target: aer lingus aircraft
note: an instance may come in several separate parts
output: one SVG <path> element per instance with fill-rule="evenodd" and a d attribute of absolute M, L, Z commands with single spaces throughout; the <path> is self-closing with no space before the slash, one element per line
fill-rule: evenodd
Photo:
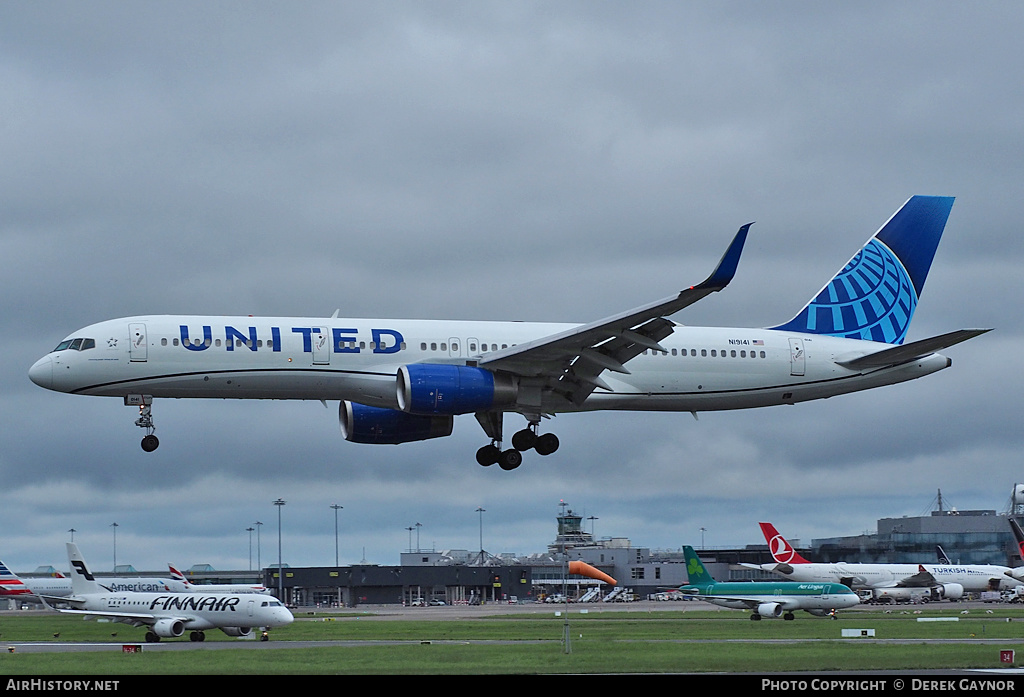
<path fill-rule="evenodd" d="M 803 610 L 813 615 L 822 616 L 832 614 L 835 610 L 856 606 L 861 600 L 850 588 L 838 583 L 750 582 L 716 582 L 691 546 L 684 546 L 684 557 L 689 582 L 677 589 L 681 592 L 723 607 L 752 610 L 751 620 L 781 617 L 785 620 L 794 620 L 794 610 Z"/>
<path fill-rule="evenodd" d="M 667 317 L 725 286 L 733 279 L 750 224 L 741 227 L 714 272 L 704 281 L 667 298 L 587 324 L 365 319 L 277 317 L 148 315 L 102 321 L 72 333 L 29 369 L 30 380 L 46 389 L 75 394 L 118 397 L 141 411 L 135 423 L 146 430 L 142 449 L 156 450 L 152 406 L 154 398 L 338 400 L 341 432 L 348 441 L 370 444 L 397 444 L 451 435 L 455 415 L 474 414 L 489 440 L 477 453 L 478 463 L 516 469 L 528 449 L 547 456 L 559 447 L 558 437 L 538 430 L 542 419 L 559 413 L 601 410 L 675 411 L 692 412 L 751 408 L 804 402 L 911 380 L 947 368 L 952 362 L 938 351 L 988 331 L 970 328 L 903 344 L 954 199 L 916 195 L 907 201 L 818 294 L 790 322 L 762 329 L 693 327 L 678 324 Z M 504 451 L 503 414 L 520 413 L 528 422 Z"/>

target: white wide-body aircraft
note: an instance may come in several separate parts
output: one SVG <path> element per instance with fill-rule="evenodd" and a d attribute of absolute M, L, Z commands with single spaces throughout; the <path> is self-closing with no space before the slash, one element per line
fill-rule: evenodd
<path fill-rule="evenodd" d="M 896 601 L 917 598 L 957 600 L 965 593 L 1011 589 L 1024 584 L 1024 567 L 1014 568 L 999 565 L 884 563 L 810 562 L 800 555 L 772 524 L 761 522 L 760 526 L 776 563 L 748 566 L 775 573 L 788 580 L 803 582 L 839 582 L 855 590 L 870 589 L 875 599 Z"/>
<path fill-rule="evenodd" d="M 709 294 L 723 289 L 733 278 L 750 225 L 741 227 L 714 272 L 704 281 L 671 297 L 587 324 L 421 320 L 320 318 L 148 315 L 108 320 L 75 331 L 29 369 L 30 380 L 45 388 L 73 394 L 118 397 L 141 411 L 135 423 L 147 431 L 141 446 L 148 452 L 157 447 L 152 411 L 153 398 L 341 400 L 338 418 L 346 440 L 369 444 L 397 444 L 451 435 L 454 415 L 474 414 L 490 441 L 477 452 L 478 463 L 515 469 L 528 449 L 547 456 L 559 447 L 557 436 L 539 431 L 540 421 L 557 413 L 608 410 L 699 412 L 794 404 L 911 380 L 950 367 L 950 359 L 936 352 L 988 330 L 965 329 L 908 343 L 903 342 L 954 199 L 914 195 L 791 321 L 769 328 L 686 327 L 666 318 Z M 524 415 L 528 426 L 512 435 L 510 448 L 504 449 L 503 414 Z"/>
<path fill-rule="evenodd" d="M 190 631 L 190 641 L 204 641 L 206 630 L 216 628 L 233 637 L 247 637 L 254 627 L 272 628 L 289 624 L 294 619 L 290 611 L 277 599 L 262 594 L 220 593 L 202 593 L 108 592 L 97 582 L 75 544 L 67 543 L 73 590 L 72 594 L 59 600 L 71 605 L 74 609 L 62 609 L 61 612 L 84 615 L 132 625 L 148 627 L 146 642 L 158 642 L 162 638 L 182 636 L 186 630 Z"/>
<path fill-rule="evenodd" d="M 270 594 L 271 590 L 261 584 L 196 584 L 191 581 L 181 572 L 172 565 L 168 564 L 169 570 L 171 575 L 174 579 L 183 583 L 190 592 L 212 592 L 245 593 Z"/>
<path fill-rule="evenodd" d="M 0 599 L 19 596 L 23 601 L 40 603 L 39 597 L 60 598 L 72 595 L 72 580 L 62 575 L 37 578 L 21 578 L 0 560 Z M 136 577 L 104 577 L 100 582 L 103 589 L 112 592 L 132 591 L 139 592 L 187 592 L 191 589 L 185 579 Z"/>

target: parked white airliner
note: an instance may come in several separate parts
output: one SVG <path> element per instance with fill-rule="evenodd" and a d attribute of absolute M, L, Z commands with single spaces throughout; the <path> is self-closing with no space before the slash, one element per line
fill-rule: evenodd
<path fill-rule="evenodd" d="M 291 623 L 294 619 L 290 611 L 277 599 L 265 595 L 234 593 L 208 593 L 108 592 L 97 582 L 74 543 L 66 543 L 71 571 L 73 594 L 60 599 L 75 609 L 62 609 L 61 612 L 104 618 L 138 627 L 147 626 L 146 642 L 159 642 L 161 638 L 181 636 L 190 629 L 190 641 L 204 641 L 204 630 L 216 628 L 233 637 L 244 637 L 249 635 L 254 627 L 277 627 Z"/>
<path fill-rule="evenodd" d="M 700 411 L 752 408 L 808 401 L 910 380 L 944 369 L 952 362 L 936 352 L 989 330 L 965 329 L 909 343 L 903 342 L 954 199 L 916 195 L 907 201 L 842 269 L 790 322 L 763 329 L 687 327 L 666 318 L 709 294 L 723 289 L 734 276 L 750 224 L 741 227 L 714 272 L 704 281 L 665 299 L 588 324 L 360 319 L 327 318 L 172 316 L 148 315 L 103 321 L 72 333 L 29 369 L 30 380 L 45 388 L 74 394 L 118 397 L 141 411 L 135 423 L 147 431 L 141 446 L 149 452 L 158 446 L 151 409 L 154 398 L 211 398 L 340 400 L 339 417 L 344 438 L 357 443 L 396 444 L 451 435 L 454 415 L 473 413 L 491 441 L 477 452 L 478 463 L 515 469 L 529 448 L 548 456 L 560 444 L 554 433 L 538 433 L 540 420 L 558 413 L 603 410 Z M 527 427 L 511 436 L 511 449 L 502 450 L 504 412 L 517 412 L 527 419 Z"/>
<path fill-rule="evenodd" d="M 875 599 L 896 601 L 925 596 L 931 599 L 959 599 L 963 593 L 1010 589 L 1024 584 L 1024 568 L 1013 569 L 1005 566 L 994 565 L 886 563 L 808 562 L 771 524 L 761 522 L 760 526 L 775 563 L 750 566 L 775 573 L 790 581 L 811 582 L 839 582 L 855 590 L 870 589 Z"/>
<path fill-rule="evenodd" d="M 61 598 L 72 594 L 72 580 L 60 574 L 55 576 L 36 578 L 21 578 L 0 560 L 0 599 L 16 596 L 25 601 L 39 603 L 39 597 Z M 134 577 L 104 577 L 100 582 L 103 589 L 111 592 L 132 591 L 165 592 L 187 592 L 191 589 L 185 579 Z"/>
<path fill-rule="evenodd" d="M 168 564 L 169 570 L 172 577 L 176 580 L 184 584 L 189 591 L 194 592 L 217 592 L 270 594 L 271 590 L 261 584 L 196 584 L 191 581 L 181 572 L 172 565 Z"/>

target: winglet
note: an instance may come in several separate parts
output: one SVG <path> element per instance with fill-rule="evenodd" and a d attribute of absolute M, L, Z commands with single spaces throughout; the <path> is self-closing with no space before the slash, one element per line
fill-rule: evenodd
<path fill-rule="evenodd" d="M 737 270 L 739 261 L 747 236 L 749 229 L 753 222 L 742 225 L 714 271 L 706 280 L 694 287 L 693 289 L 718 291 L 727 286 L 734 276 Z"/>

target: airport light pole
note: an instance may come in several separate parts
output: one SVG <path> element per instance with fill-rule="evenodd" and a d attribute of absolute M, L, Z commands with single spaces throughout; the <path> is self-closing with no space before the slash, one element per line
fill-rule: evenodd
<path fill-rule="evenodd" d="M 119 525 L 115 522 L 110 525 L 113 529 L 113 569 L 116 573 L 117 568 L 116 557 L 116 530 Z"/>
<path fill-rule="evenodd" d="M 76 529 L 72 528 L 67 531 L 70 533 L 71 533 L 71 541 L 73 544 L 74 540 L 74 534 L 76 531 Z"/>
<path fill-rule="evenodd" d="M 415 525 L 416 531 L 416 540 L 417 538 L 416 546 L 416 552 L 419 553 L 420 551 L 420 529 L 422 526 L 418 521 Z"/>
<path fill-rule="evenodd" d="M 481 507 L 477 507 L 476 511 L 479 515 L 479 540 L 480 544 L 479 563 L 483 566 L 485 559 L 485 554 L 483 545 L 482 540 L 482 513 L 487 511 Z"/>
<path fill-rule="evenodd" d="M 286 503 L 284 500 L 279 498 L 272 503 L 278 508 L 278 550 L 279 554 L 278 567 L 278 588 L 279 592 L 278 599 L 283 603 L 285 603 L 283 592 L 283 575 L 282 552 L 281 519 L 281 512 L 282 508 Z"/>
<path fill-rule="evenodd" d="M 414 526 L 409 526 L 405 528 L 408 533 L 408 539 L 407 552 L 412 553 L 412 531 L 414 530 Z"/>
<path fill-rule="evenodd" d="M 338 510 L 344 507 L 335 503 L 330 506 L 334 511 L 335 535 L 335 550 L 336 556 L 335 563 L 335 567 L 339 567 L 338 529 Z"/>
<path fill-rule="evenodd" d="M 252 569 L 252 532 L 256 529 L 251 526 L 245 529 L 249 533 L 248 537 L 249 547 L 249 555 L 248 570 L 251 571 Z"/>
<path fill-rule="evenodd" d="M 263 523 L 257 520 L 254 525 L 256 526 L 257 538 L 257 564 L 258 568 L 262 573 L 261 554 L 261 539 L 260 534 Z"/>
<path fill-rule="evenodd" d="M 703 550 L 705 549 L 704 540 L 704 533 L 706 532 L 706 528 L 701 526 L 700 530 L 701 534 L 701 549 Z"/>

